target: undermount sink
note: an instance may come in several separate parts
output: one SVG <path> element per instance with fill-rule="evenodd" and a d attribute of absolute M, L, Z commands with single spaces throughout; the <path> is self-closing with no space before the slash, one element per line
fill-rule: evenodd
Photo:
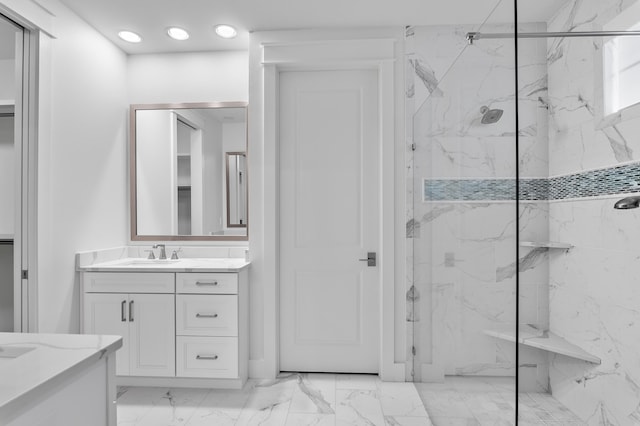
<path fill-rule="evenodd" d="M 33 347 L 27 347 L 5 346 L 0 346 L 0 358 L 16 358 L 30 351 L 36 349 Z"/>
<path fill-rule="evenodd" d="M 154 265 L 171 264 L 176 263 L 181 261 L 181 259 L 135 259 L 133 260 L 129 260 L 121 264 L 124 265 Z"/>

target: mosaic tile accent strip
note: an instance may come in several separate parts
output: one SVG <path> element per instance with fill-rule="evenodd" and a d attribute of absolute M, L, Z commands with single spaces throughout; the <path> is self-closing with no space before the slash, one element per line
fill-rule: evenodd
<path fill-rule="evenodd" d="M 489 200 L 496 201 L 515 201 L 516 187 L 516 183 L 515 179 L 474 179 L 456 180 L 424 179 L 424 201 L 485 201 Z M 547 200 L 549 192 L 549 181 L 546 179 L 521 179 L 519 183 L 520 200 Z"/>
<path fill-rule="evenodd" d="M 524 178 L 519 181 L 520 200 L 531 201 L 558 200 L 640 192 L 640 162 L 603 169 L 589 171 L 546 179 L 534 179 Z M 515 201 L 516 179 L 424 179 L 423 184 L 423 201 Z"/>
<path fill-rule="evenodd" d="M 554 200 L 619 194 L 640 192 L 640 163 L 634 163 L 625 165 L 573 174 L 564 176 L 556 177 L 550 179 L 550 186 L 549 199 Z"/>

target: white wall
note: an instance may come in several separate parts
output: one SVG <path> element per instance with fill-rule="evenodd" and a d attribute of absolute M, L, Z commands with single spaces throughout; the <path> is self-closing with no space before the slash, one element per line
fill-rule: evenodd
<path fill-rule="evenodd" d="M 240 51 L 226 51 L 224 52 L 207 52 L 163 54 L 130 55 L 128 62 L 128 81 L 129 103 L 211 102 L 234 101 L 248 101 L 248 52 Z"/>
<path fill-rule="evenodd" d="M 44 0 L 43 5 L 54 15 L 55 39 L 41 34 L 38 174 L 38 237 L 39 332 L 79 332 L 79 290 L 73 257 L 77 251 L 122 245 L 126 243 L 128 234 L 127 137 L 126 55 L 77 16 L 56 0 Z"/>
<path fill-rule="evenodd" d="M 14 231 L 15 199 L 15 169 L 14 165 L 15 161 L 14 138 L 14 119 L 11 117 L 0 117 L 0 235 L 13 235 Z"/>
<path fill-rule="evenodd" d="M 240 123 L 223 123 L 223 146 L 224 152 L 245 152 L 247 143 L 246 132 L 246 122 Z"/>
<path fill-rule="evenodd" d="M 3 60 L 0 60 L 0 102 L 8 100 L 15 100 L 15 72 L 16 74 L 15 65 L 15 61 L 12 59 L 7 59 Z"/>
<path fill-rule="evenodd" d="M 13 286 L 13 245 L 0 245 L 0 332 L 12 332 L 14 331 Z"/>

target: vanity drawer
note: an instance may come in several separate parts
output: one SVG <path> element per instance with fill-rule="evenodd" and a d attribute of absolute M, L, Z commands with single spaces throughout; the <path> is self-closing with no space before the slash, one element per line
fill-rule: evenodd
<path fill-rule="evenodd" d="M 238 336 L 238 295 L 190 295 L 180 294 L 176 296 L 176 334 L 180 335 L 197 336 Z"/>
<path fill-rule="evenodd" d="M 238 337 L 201 337 L 177 336 L 176 361 L 176 376 L 181 377 L 222 378 L 238 378 Z"/>
<path fill-rule="evenodd" d="M 212 294 L 237 294 L 238 290 L 238 277 L 236 273 L 176 273 L 176 293 L 189 293 Z"/>
<path fill-rule="evenodd" d="M 174 293 L 175 289 L 175 278 L 173 273 L 157 273 L 147 272 L 141 273 L 107 272 L 85 272 L 83 278 L 84 292 L 105 293 Z"/>

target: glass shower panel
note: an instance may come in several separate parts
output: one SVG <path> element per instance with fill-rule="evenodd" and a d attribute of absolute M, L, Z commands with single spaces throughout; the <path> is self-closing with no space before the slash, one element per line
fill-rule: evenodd
<path fill-rule="evenodd" d="M 407 32 L 407 100 L 409 144 L 408 187 L 411 202 L 407 224 L 410 278 L 407 321 L 412 335 L 413 377 L 431 418 L 445 424 L 448 418 L 465 418 L 468 424 L 515 424 L 516 350 L 514 342 L 516 327 L 517 231 L 516 178 L 517 174 L 516 147 L 515 44 L 513 37 L 470 44 L 465 37 L 468 32 L 479 30 L 514 34 L 512 3 L 502 1 L 485 21 L 472 25 L 451 25 L 410 27 Z"/>
<path fill-rule="evenodd" d="M 636 31 L 640 22 L 640 3 L 636 1 L 583 0 L 560 2 L 557 10 L 541 23 L 531 24 L 534 19 L 528 14 L 519 15 L 519 28 L 538 24 L 537 33 L 586 33 L 579 37 L 571 36 L 519 39 L 519 51 L 543 51 L 542 61 L 535 67 L 543 72 L 546 83 L 536 91 L 527 86 L 533 78 L 524 78 L 530 71 L 522 62 L 519 67 L 520 117 L 535 113 L 541 125 L 535 133 L 520 119 L 520 225 L 519 310 L 520 314 L 519 375 L 519 424 L 539 424 L 544 421 L 554 421 L 560 424 L 640 425 L 640 295 L 636 279 L 640 274 L 640 212 L 637 208 L 640 194 L 640 99 L 638 69 L 639 36 L 609 37 L 604 31 Z M 525 195 L 522 190 L 526 188 L 532 189 Z"/>

